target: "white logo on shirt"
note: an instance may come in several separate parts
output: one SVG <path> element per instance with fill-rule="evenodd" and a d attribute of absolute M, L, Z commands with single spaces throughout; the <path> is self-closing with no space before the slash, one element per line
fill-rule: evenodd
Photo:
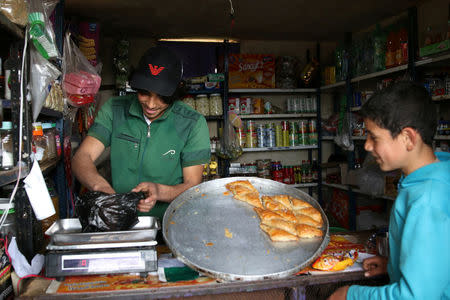
<path fill-rule="evenodd" d="M 164 156 L 168 155 L 166 154 L 175 155 L 176 151 L 172 149 L 173 150 L 170 150 L 163 154 L 163 156 Z"/>

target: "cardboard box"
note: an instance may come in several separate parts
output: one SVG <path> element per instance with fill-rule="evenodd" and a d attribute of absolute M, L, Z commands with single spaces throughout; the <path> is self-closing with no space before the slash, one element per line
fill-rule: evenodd
<path fill-rule="evenodd" d="M 275 56 L 270 54 L 266 55 L 262 54 L 229 54 L 229 89 L 248 88 L 256 88 L 260 89 L 269 88 L 275 88 Z"/>

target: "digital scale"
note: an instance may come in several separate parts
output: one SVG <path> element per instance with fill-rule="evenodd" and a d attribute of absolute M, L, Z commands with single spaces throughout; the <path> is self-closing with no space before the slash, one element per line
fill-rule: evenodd
<path fill-rule="evenodd" d="M 46 246 L 47 251 L 45 258 L 45 272 L 47 277 L 53 277 L 60 281 L 69 276 L 128 273 L 140 273 L 141 276 L 146 277 L 149 272 L 157 271 L 157 258 L 155 233 L 159 227 L 156 222 L 154 228 L 134 228 L 133 230 L 117 232 L 81 233 L 77 224 L 78 219 L 62 219 L 54 223 L 45 234 L 51 236 L 51 242 Z M 141 225 L 149 220 L 143 219 Z"/>

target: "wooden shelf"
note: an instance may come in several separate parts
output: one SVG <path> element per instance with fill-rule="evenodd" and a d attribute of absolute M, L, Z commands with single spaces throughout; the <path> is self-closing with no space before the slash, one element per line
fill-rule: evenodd
<path fill-rule="evenodd" d="M 243 152 L 256 152 L 275 151 L 282 151 L 297 150 L 316 149 L 319 147 L 316 145 L 309 145 L 307 146 L 302 146 L 282 147 L 269 147 L 249 148 L 243 148 Z"/>
<path fill-rule="evenodd" d="M 260 114 L 240 115 L 238 116 L 242 119 L 275 119 L 294 118 L 300 118 L 315 117 L 318 115 L 315 113 L 300 113 L 298 114 Z"/>
<path fill-rule="evenodd" d="M 373 197 L 378 198 L 385 199 L 393 201 L 395 200 L 395 197 L 393 197 L 386 195 L 374 195 L 364 192 L 359 189 L 355 188 L 352 188 L 351 190 L 356 193 L 357 193 Z M 344 190 L 350 190 L 350 188 L 348 185 L 340 184 L 332 184 L 324 182 L 322 182 L 322 185 L 325 186 L 339 189 Z"/>
<path fill-rule="evenodd" d="M 251 93 L 255 94 L 264 93 L 282 93 L 280 94 L 287 93 L 312 93 L 317 92 L 317 89 L 313 88 L 300 88 L 298 89 L 229 89 L 229 93 Z"/>

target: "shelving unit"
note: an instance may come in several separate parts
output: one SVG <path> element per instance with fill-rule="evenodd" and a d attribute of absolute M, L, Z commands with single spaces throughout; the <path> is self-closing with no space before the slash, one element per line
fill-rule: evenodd
<path fill-rule="evenodd" d="M 338 184 L 334 184 L 323 182 L 322 181 L 322 185 L 325 186 L 339 189 L 348 191 L 351 190 L 356 193 L 357 193 L 369 196 L 376 198 L 384 199 L 394 201 L 396 197 L 392 197 L 387 195 L 373 195 L 365 192 L 361 190 L 356 188 L 352 188 L 348 185 Z"/>
<path fill-rule="evenodd" d="M 286 119 L 307 118 L 312 118 L 317 116 L 317 114 L 313 113 L 302 113 L 298 114 L 251 114 L 249 115 L 241 114 L 238 116 L 242 119 Z"/>

